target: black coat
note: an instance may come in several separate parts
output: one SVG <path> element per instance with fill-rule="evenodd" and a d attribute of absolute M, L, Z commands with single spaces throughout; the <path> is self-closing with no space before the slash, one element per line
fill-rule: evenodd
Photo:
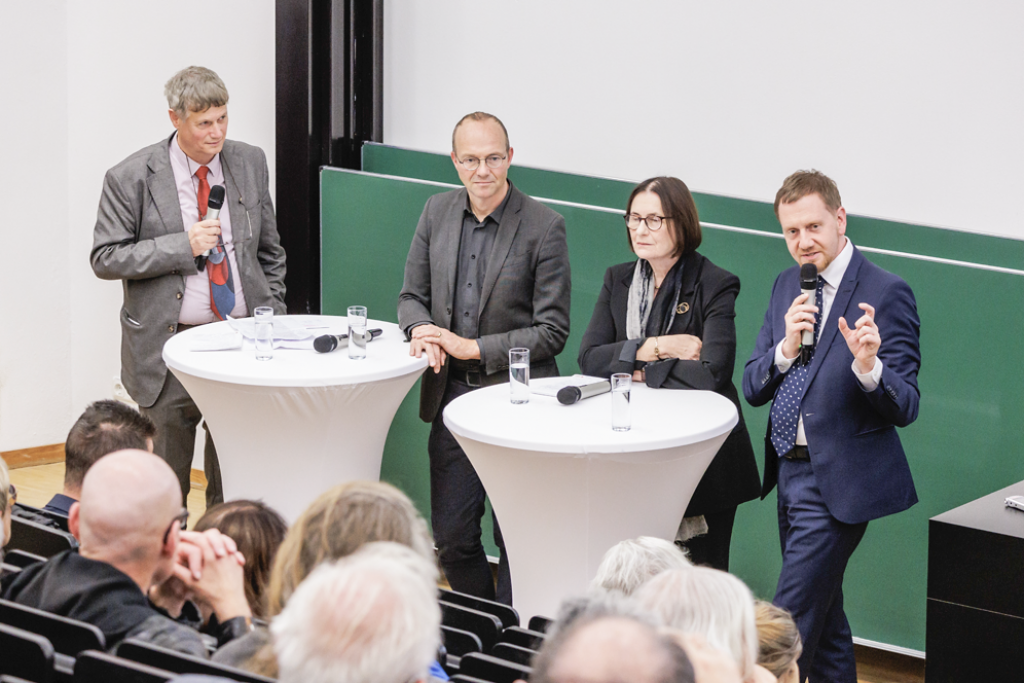
<path fill-rule="evenodd" d="M 728 398 L 737 408 L 739 421 L 706 471 L 691 500 L 685 514 L 692 516 L 722 511 L 758 497 L 760 493 L 760 478 L 736 389 L 732 381 L 736 349 L 734 304 L 740 289 L 739 278 L 716 266 L 700 254 L 694 252 L 682 258 L 683 273 L 679 308 L 672 326 L 665 334 L 690 334 L 702 340 L 700 361 L 669 359 L 648 363 L 645 368 L 647 385 L 654 388 L 710 390 Z M 602 290 L 582 342 L 578 360 L 582 373 L 606 377 L 613 373 L 633 373 L 634 365 L 619 360 L 626 337 L 627 299 L 636 261 L 610 267 L 606 272 Z M 659 296 L 673 296 L 667 287 Z"/>

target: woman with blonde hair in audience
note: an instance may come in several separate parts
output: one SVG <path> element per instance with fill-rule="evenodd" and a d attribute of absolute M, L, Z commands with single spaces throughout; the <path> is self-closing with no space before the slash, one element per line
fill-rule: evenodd
<path fill-rule="evenodd" d="M 688 559 L 684 550 L 673 542 L 653 537 L 643 536 L 634 539 L 629 539 L 618 543 L 606 552 L 591 583 L 591 589 L 629 597 L 644 583 L 661 572 L 673 569 L 685 569 L 692 566 Z"/>
<path fill-rule="evenodd" d="M 321 563 L 350 555 L 366 543 L 378 541 L 391 541 L 407 546 L 436 567 L 432 540 L 426 524 L 406 495 L 393 486 L 380 482 L 358 481 L 338 485 L 319 496 L 302 514 L 289 530 L 277 553 L 271 574 L 266 601 L 266 619 L 271 620 L 280 613 L 300 583 Z M 258 674 L 277 677 L 277 665 L 268 631 L 260 628 L 220 649 L 212 657 L 215 662 L 236 666 Z"/>
<path fill-rule="evenodd" d="M 765 668 L 777 678 L 780 683 L 799 683 L 799 670 L 797 662 L 802 652 L 802 642 L 798 629 L 789 612 L 770 603 L 758 600 L 755 605 L 755 620 L 759 642 L 759 651 L 757 663 Z"/>
<path fill-rule="evenodd" d="M 662 572 L 640 587 L 634 596 L 640 605 L 660 618 L 664 626 L 686 633 L 697 634 L 704 637 L 709 645 L 731 656 L 739 668 L 743 681 L 748 682 L 762 680 L 766 671 L 756 665 L 758 642 L 754 613 L 754 597 L 748 587 L 739 579 L 723 571 L 705 567 L 693 567 Z"/>

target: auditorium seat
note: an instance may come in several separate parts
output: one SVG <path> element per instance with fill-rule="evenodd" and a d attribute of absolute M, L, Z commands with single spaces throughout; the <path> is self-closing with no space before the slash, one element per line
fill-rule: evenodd
<path fill-rule="evenodd" d="M 528 666 L 532 666 L 532 660 L 536 652 L 530 649 L 507 643 L 498 642 L 489 652 L 492 656 L 521 665 Z"/>
<path fill-rule="evenodd" d="M 80 653 L 75 662 L 73 683 L 164 683 L 173 678 L 176 674 L 160 669 L 106 654 L 102 652 L 89 650 Z"/>
<path fill-rule="evenodd" d="M 454 683 L 489 683 L 489 682 L 479 678 L 464 675 L 460 674 L 457 674 L 450 677 L 450 681 Z"/>
<path fill-rule="evenodd" d="M 0 578 L 3 578 L 9 575 L 19 573 L 22 568 L 15 565 L 12 565 L 5 562 L 0 563 Z"/>
<path fill-rule="evenodd" d="M 4 563 L 16 566 L 20 568 L 24 568 L 36 563 L 47 561 L 45 557 L 22 550 L 8 550 L 4 555 Z"/>
<path fill-rule="evenodd" d="M 21 550 L 47 558 L 51 557 L 65 550 L 76 548 L 78 544 L 75 538 L 69 533 L 48 527 L 16 517 L 12 517 L 11 539 L 7 547 L 8 550 Z"/>
<path fill-rule="evenodd" d="M 538 616 L 532 616 L 528 623 L 528 630 L 546 633 L 551 625 L 555 622 L 553 619 L 537 615 Z"/>
<path fill-rule="evenodd" d="M 531 667 L 518 664 L 489 655 L 476 653 L 470 653 L 461 658 L 460 664 L 459 675 L 470 676 L 494 683 L 513 683 L 518 679 L 528 680 L 532 671 Z"/>
<path fill-rule="evenodd" d="M 117 646 L 116 653 L 118 657 L 149 666 L 170 671 L 176 674 L 203 674 L 231 679 L 245 683 L 273 683 L 274 679 L 253 674 L 237 669 L 140 641 L 128 639 Z"/>
<path fill-rule="evenodd" d="M 0 675 L 0 683 L 38 683 L 34 681 L 28 681 L 25 679 L 19 677 L 7 675 Z"/>
<path fill-rule="evenodd" d="M 495 615 L 441 601 L 442 621 L 443 625 L 470 632 L 476 635 L 480 640 L 483 652 L 487 652 L 498 642 L 498 638 L 502 628 L 501 620 Z"/>
<path fill-rule="evenodd" d="M 57 653 L 73 657 L 83 650 L 106 650 L 106 645 L 103 633 L 96 626 L 4 600 L 0 600 L 0 624 L 7 624 L 45 637 L 50 642 Z"/>
<path fill-rule="evenodd" d="M 543 645 L 545 638 L 544 632 L 535 631 L 516 626 L 505 628 L 499 636 L 499 642 L 508 643 L 536 651 Z"/>
<path fill-rule="evenodd" d="M 444 646 L 448 654 L 460 657 L 469 652 L 483 652 L 483 646 L 479 637 L 470 631 L 464 630 L 449 626 L 442 625 L 442 638 Z"/>
<path fill-rule="evenodd" d="M 37 683 L 51 683 L 54 679 L 54 660 L 55 652 L 53 646 L 45 637 L 4 624 L 0 624 L 0 674 L 15 676 Z"/>
<path fill-rule="evenodd" d="M 467 594 L 439 588 L 440 600 L 442 601 L 495 615 L 500 619 L 504 628 L 520 625 L 520 618 L 518 612 L 512 607 L 499 602 L 487 600 Z"/>
<path fill-rule="evenodd" d="M 68 524 L 68 516 L 60 513 L 52 512 L 46 509 L 29 506 L 18 502 L 15 507 L 45 518 L 53 522 L 58 525 L 60 529 L 66 532 L 69 531 Z"/>

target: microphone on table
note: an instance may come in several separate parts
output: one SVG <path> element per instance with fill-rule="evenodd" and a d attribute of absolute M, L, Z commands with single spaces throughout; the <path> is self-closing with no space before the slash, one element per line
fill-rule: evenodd
<path fill-rule="evenodd" d="M 583 399 L 589 398 L 597 395 L 610 392 L 611 388 L 609 379 L 581 386 L 568 386 L 564 387 L 557 392 L 557 400 L 564 405 L 571 405 Z"/>
<path fill-rule="evenodd" d="M 327 353 L 335 350 L 338 348 L 347 348 L 349 341 L 349 337 L 347 334 L 337 335 L 326 334 L 314 338 L 314 349 L 319 353 Z M 380 328 L 374 328 L 366 331 L 367 340 L 368 342 L 382 335 L 384 329 Z"/>
<path fill-rule="evenodd" d="M 207 213 L 201 220 L 213 220 L 217 219 L 222 208 L 225 197 L 225 187 L 222 185 L 215 185 L 211 188 L 208 200 L 208 209 Z M 197 267 L 201 272 L 204 269 L 206 261 L 212 251 L 208 249 L 196 259 Z"/>
<path fill-rule="evenodd" d="M 816 302 L 816 295 L 818 275 L 817 267 L 811 263 L 806 263 L 801 266 L 800 273 L 800 284 L 802 293 L 808 293 L 807 305 L 821 305 L 821 302 Z M 810 362 L 815 342 L 815 335 L 813 330 L 803 330 L 801 341 L 801 363 L 805 365 Z"/>

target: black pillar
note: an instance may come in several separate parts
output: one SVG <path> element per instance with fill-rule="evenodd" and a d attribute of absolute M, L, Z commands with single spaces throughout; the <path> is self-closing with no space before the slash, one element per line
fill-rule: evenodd
<path fill-rule="evenodd" d="M 319 170 L 324 164 L 359 169 L 362 142 L 382 140 L 383 0 L 276 0 L 276 148 L 277 214 L 282 243 L 287 253 L 287 304 L 290 313 L 318 313 L 320 309 L 320 259 Z"/>

